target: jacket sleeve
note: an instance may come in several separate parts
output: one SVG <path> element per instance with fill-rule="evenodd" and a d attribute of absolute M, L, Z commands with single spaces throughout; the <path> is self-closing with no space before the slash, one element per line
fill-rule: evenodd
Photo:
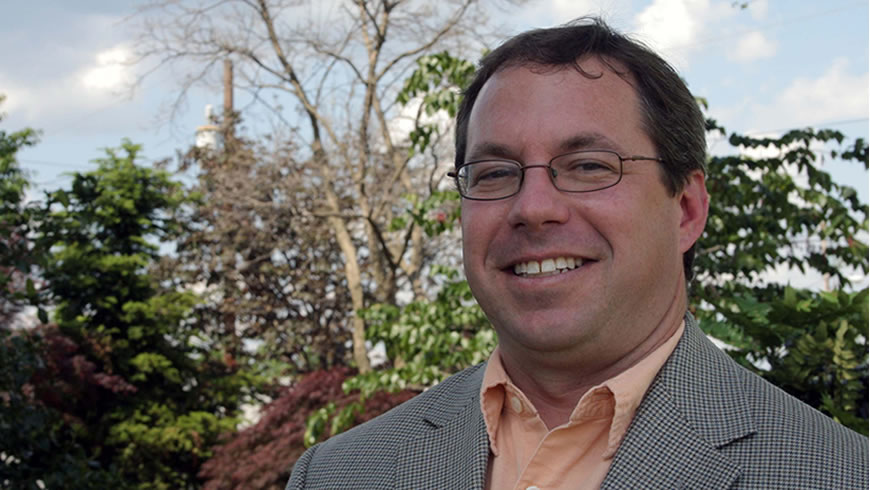
<path fill-rule="evenodd" d="M 319 444 L 308 449 L 296 462 L 294 466 L 289 480 L 284 490 L 303 490 L 306 486 L 306 478 L 309 465 L 315 453 L 319 446 Z"/>

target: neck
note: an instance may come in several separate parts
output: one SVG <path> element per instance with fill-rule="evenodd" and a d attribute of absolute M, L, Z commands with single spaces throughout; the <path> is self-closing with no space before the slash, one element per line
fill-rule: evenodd
<path fill-rule="evenodd" d="M 660 318 L 648 335 L 626 352 L 618 352 L 609 356 L 607 349 L 599 345 L 582 346 L 569 353 L 535 352 L 523 352 L 518 356 L 510 349 L 500 349 L 502 353 L 501 360 L 510 379 L 528 398 L 534 405 L 549 430 L 567 423 L 578 402 L 587 391 L 629 369 L 665 343 L 678 330 L 686 310 L 686 300 L 683 292 L 681 301 L 677 298 Z"/>

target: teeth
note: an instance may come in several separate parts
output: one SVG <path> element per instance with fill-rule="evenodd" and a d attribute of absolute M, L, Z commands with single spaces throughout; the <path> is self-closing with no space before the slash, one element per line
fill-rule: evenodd
<path fill-rule="evenodd" d="M 554 260 L 552 259 L 545 259 L 545 260 L 541 262 L 541 272 L 544 273 L 552 272 L 556 270 L 556 265 Z"/>
<path fill-rule="evenodd" d="M 582 260 L 571 257 L 558 257 L 554 259 L 547 258 L 541 261 L 532 261 L 516 264 L 514 267 L 515 274 L 524 276 L 542 274 L 550 274 L 573 269 L 582 265 Z"/>

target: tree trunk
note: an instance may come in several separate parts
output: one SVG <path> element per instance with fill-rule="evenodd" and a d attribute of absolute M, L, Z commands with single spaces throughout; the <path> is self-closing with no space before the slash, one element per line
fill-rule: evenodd
<path fill-rule="evenodd" d="M 351 297 L 353 309 L 353 315 L 351 320 L 353 345 L 353 355 L 355 363 L 360 373 L 366 373 L 370 371 L 370 365 L 365 344 L 365 324 L 359 313 L 364 307 L 364 297 L 360 271 L 356 249 L 342 219 L 338 217 L 330 217 L 329 221 L 333 228 L 339 245 L 345 258 L 345 273 L 347 280 L 347 284 Z"/>

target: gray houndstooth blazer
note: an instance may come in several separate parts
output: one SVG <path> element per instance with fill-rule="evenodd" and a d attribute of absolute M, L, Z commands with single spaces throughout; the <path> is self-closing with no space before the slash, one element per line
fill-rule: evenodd
<path fill-rule="evenodd" d="M 602 488 L 765 488 L 868 489 L 868 439 L 845 428 L 736 364 L 705 337 L 688 314 L 686 329 L 676 349 L 651 384 L 602 484 Z M 309 449 L 297 462 L 286 488 L 425 489 L 483 489 L 490 451 L 484 422 L 479 406 L 479 391 L 484 370 L 481 364 L 456 374 L 435 387 L 379 417 Z"/>

